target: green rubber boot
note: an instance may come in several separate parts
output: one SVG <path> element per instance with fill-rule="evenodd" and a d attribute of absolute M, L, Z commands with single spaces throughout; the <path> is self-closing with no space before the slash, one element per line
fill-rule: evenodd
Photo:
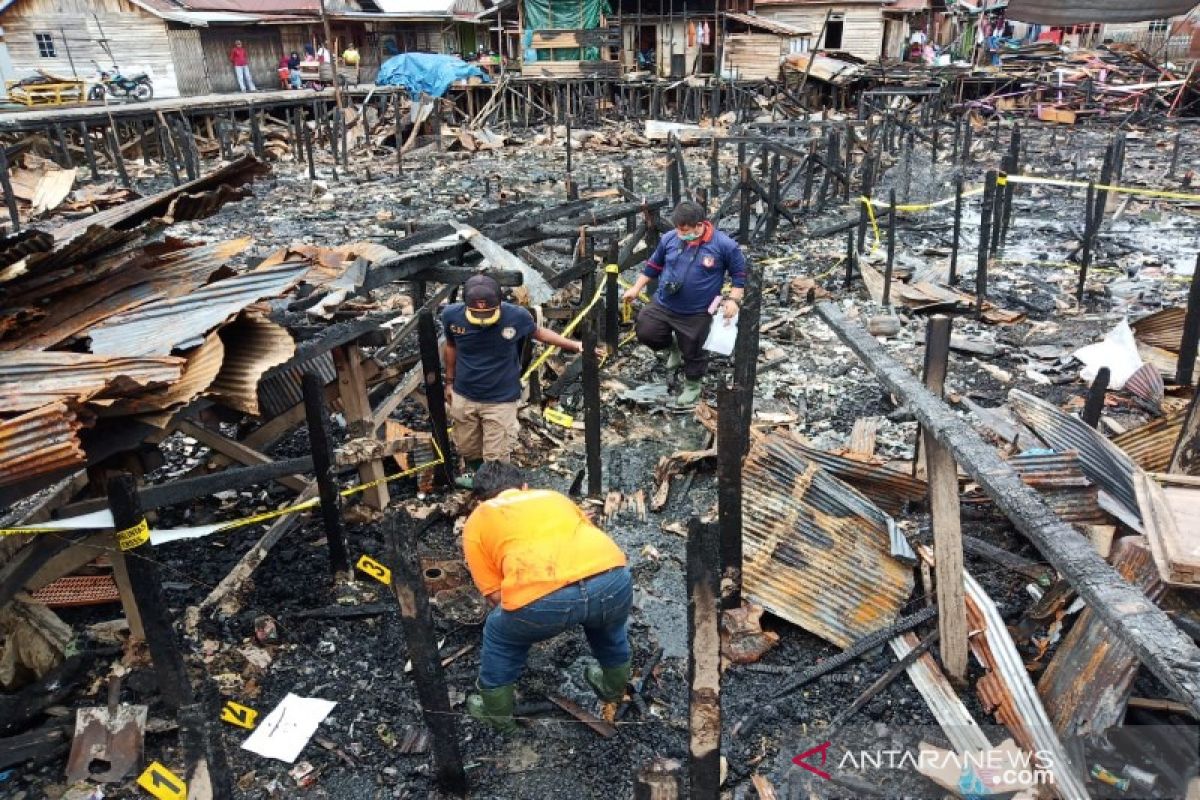
<path fill-rule="evenodd" d="M 518 730 L 518 725 L 513 717 L 515 686 L 510 684 L 490 689 L 481 688 L 477 683 L 478 694 L 470 694 L 466 702 L 467 712 L 471 717 L 492 727 L 502 733 L 510 733 Z"/>
<path fill-rule="evenodd" d="M 597 665 L 590 665 L 585 670 L 585 679 L 602 701 L 607 702 L 617 702 L 623 698 L 631 673 L 631 662 L 626 662 L 615 667 L 604 668 Z"/>
<path fill-rule="evenodd" d="M 674 402 L 674 406 L 679 409 L 687 409 L 695 407 L 700 397 L 702 390 L 702 382 L 699 380 L 685 380 L 684 385 Z"/>
<path fill-rule="evenodd" d="M 457 487 L 470 490 L 473 489 L 473 480 L 474 474 L 482 464 L 482 460 L 467 460 L 466 465 L 468 471 L 456 477 L 454 482 Z"/>
<path fill-rule="evenodd" d="M 668 354 L 666 365 L 666 370 L 671 371 L 677 369 L 682 365 L 683 361 L 681 352 L 676 341 L 672 337 L 672 342 Z"/>

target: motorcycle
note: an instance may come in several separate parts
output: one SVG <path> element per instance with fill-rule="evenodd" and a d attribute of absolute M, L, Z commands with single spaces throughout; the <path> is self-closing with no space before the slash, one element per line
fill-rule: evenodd
<path fill-rule="evenodd" d="M 88 92 L 88 99 L 94 101 L 103 101 L 106 96 L 144 101 L 150 100 L 153 96 L 153 88 L 150 75 L 144 71 L 126 75 L 121 74 L 120 68 L 114 65 L 111 70 L 102 69 L 97 62 L 92 62 L 96 64 L 98 76 L 95 83 Z"/>

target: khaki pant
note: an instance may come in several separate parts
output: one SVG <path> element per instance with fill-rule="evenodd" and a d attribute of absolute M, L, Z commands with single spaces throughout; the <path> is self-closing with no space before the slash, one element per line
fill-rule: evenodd
<path fill-rule="evenodd" d="M 449 410 L 449 416 L 453 426 L 453 440 L 460 456 L 467 460 L 510 461 L 516 445 L 519 430 L 518 411 L 518 401 L 502 403 L 482 403 L 454 394 Z"/>

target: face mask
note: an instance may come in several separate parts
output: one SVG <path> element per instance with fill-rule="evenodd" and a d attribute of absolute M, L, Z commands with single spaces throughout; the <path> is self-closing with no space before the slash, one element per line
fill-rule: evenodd
<path fill-rule="evenodd" d="M 699 239 L 701 235 L 700 233 L 691 233 L 687 234 L 680 234 L 679 237 L 680 241 L 689 242 L 695 241 Z"/>

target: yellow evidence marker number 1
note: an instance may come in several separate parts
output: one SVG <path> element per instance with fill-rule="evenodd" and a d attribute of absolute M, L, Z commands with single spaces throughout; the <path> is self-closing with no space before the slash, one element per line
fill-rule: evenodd
<path fill-rule="evenodd" d="M 257 710 L 244 706 L 233 701 L 227 701 L 222 710 L 221 716 L 221 720 L 230 724 L 250 730 L 254 729 L 258 714 Z"/>
<path fill-rule="evenodd" d="M 186 800 L 187 790 L 185 782 L 160 763 L 154 760 L 138 778 L 137 784 L 158 800 Z"/>
<path fill-rule="evenodd" d="M 391 573 L 390 569 L 366 555 L 362 555 L 356 564 L 356 567 L 382 583 L 389 586 L 391 582 Z"/>

